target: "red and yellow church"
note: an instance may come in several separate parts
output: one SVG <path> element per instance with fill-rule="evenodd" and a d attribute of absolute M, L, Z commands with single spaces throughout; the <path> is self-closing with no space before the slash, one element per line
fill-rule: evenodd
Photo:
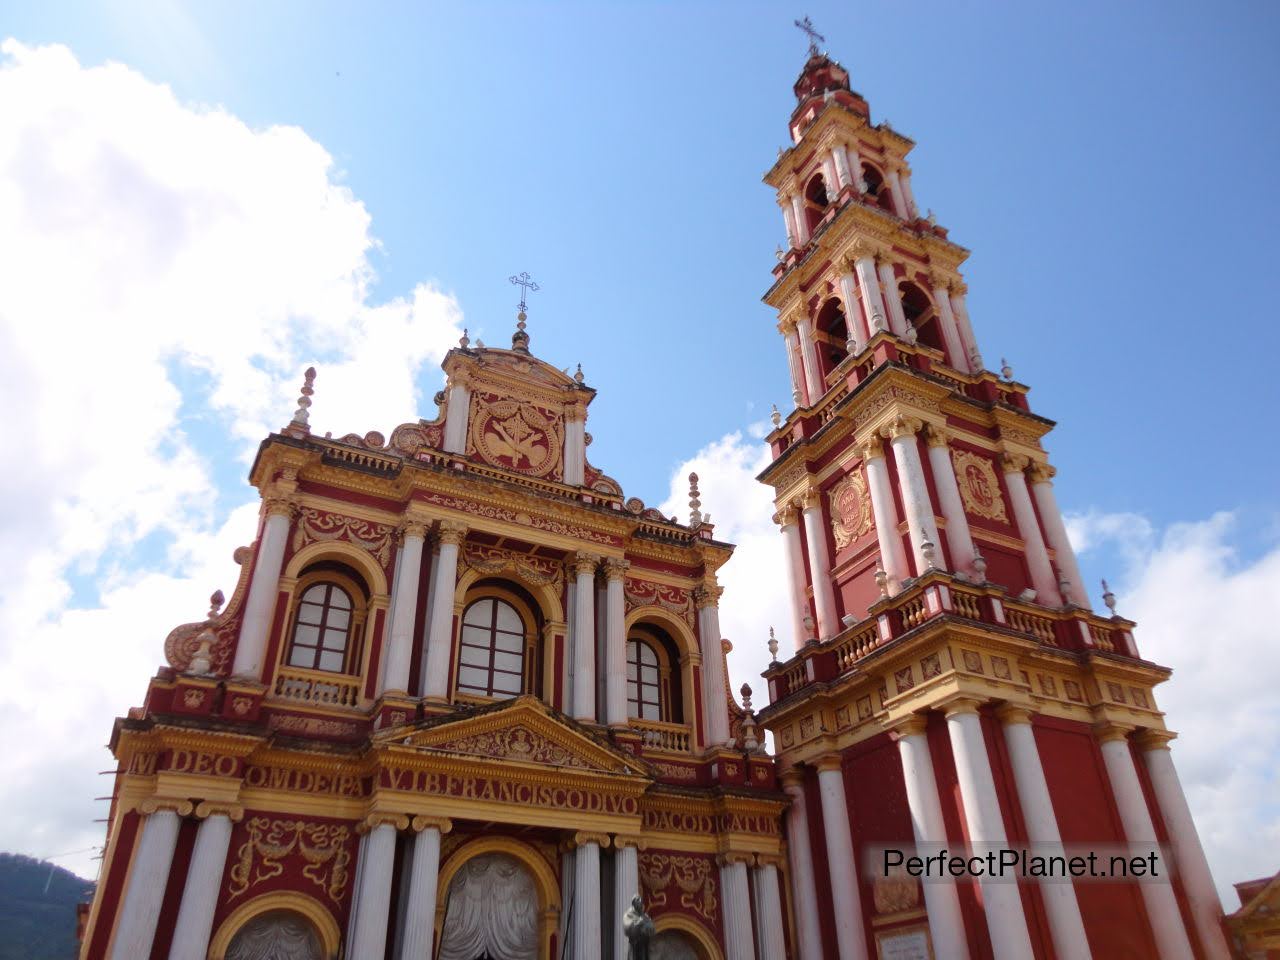
<path fill-rule="evenodd" d="M 655 921 L 652 960 L 1228 958 L 1218 899 L 1176 772 L 1154 690 L 1171 671 L 1141 658 L 1130 621 L 1092 611 L 1056 501 L 1043 440 L 1054 424 L 1029 408 L 1026 386 L 982 364 L 958 269 L 968 254 L 914 204 L 906 158 L 913 142 L 872 116 L 843 68 L 814 48 L 796 84 L 791 140 L 764 180 L 776 190 L 788 240 L 764 300 L 778 311 L 795 403 L 767 437 L 774 457 L 759 479 L 774 489 L 794 644 L 765 671 L 769 703 L 757 712 L 729 691 L 717 576 L 734 551 L 700 512 L 695 485 L 687 524 L 629 497 L 587 458 L 591 386 L 532 355 L 523 310 L 509 350 L 462 341 L 447 354 L 437 416 L 378 433 L 321 436 L 310 429 L 313 370 L 291 422 L 262 442 L 249 478 L 262 495 L 260 522 L 229 601 L 216 594 L 207 618 L 174 628 L 142 704 L 117 721 L 109 743 L 117 763 L 103 869 L 81 942 L 87 960 L 479 960 L 626 959 L 620 917 L 637 892 Z M 904 871 L 880 870 L 871 850 L 1121 849 L 1138 854 L 1157 844 L 1173 880 L 1044 881 L 964 875 L 921 881 Z"/>

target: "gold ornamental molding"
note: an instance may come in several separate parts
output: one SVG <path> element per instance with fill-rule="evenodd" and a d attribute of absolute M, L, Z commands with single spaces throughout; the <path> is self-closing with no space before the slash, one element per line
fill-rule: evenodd
<path fill-rule="evenodd" d="M 951 453 L 956 478 L 964 508 L 968 514 L 1004 523 L 1009 522 L 999 482 L 991 459 L 964 449 L 952 448 Z"/>
<path fill-rule="evenodd" d="M 870 531 L 874 525 L 867 482 L 861 468 L 856 468 L 828 492 L 832 530 L 837 550 L 847 546 Z"/>

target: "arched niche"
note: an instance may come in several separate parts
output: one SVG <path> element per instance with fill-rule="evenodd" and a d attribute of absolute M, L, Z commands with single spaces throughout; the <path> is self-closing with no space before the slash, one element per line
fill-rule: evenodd
<path fill-rule="evenodd" d="M 208 955 L 211 960 L 225 960 L 227 952 L 237 934 L 255 919 L 270 913 L 283 912 L 294 914 L 306 921 L 316 933 L 325 960 L 336 960 L 339 951 L 341 936 L 337 921 L 325 906 L 312 897 L 293 891 L 278 891 L 261 895 L 243 903 L 224 919 L 212 937 Z"/>

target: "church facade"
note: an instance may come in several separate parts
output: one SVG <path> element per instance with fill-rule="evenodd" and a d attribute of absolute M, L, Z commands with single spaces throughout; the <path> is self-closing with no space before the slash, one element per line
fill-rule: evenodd
<path fill-rule="evenodd" d="M 294 418 L 262 442 L 249 478 L 263 498 L 255 540 L 235 553 L 240 576 L 228 602 L 218 593 L 206 618 L 173 629 L 142 704 L 117 721 L 109 743 L 117 762 L 102 874 L 83 929 L 82 958 L 512 960 L 627 958 L 620 919 L 638 892 L 654 921 L 653 960 L 821 960 L 825 958 L 1226 958 L 1214 885 L 1170 759 L 1169 740 L 1153 691 L 1170 670 L 1141 659 L 1129 621 L 1092 612 L 1053 496 L 1043 438 L 1053 424 L 1029 409 L 1026 386 L 984 368 L 964 304 L 963 249 L 916 209 L 905 159 L 912 142 L 871 116 L 842 67 L 814 49 L 795 87 L 792 143 L 764 178 L 777 192 L 789 241 L 765 300 L 779 311 L 795 404 L 768 437 L 774 460 L 760 478 L 775 490 L 794 644 L 765 671 L 770 703 L 757 712 L 730 692 L 717 575 L 733 554 L 701 511 L 694 477 L 688 523 L 645 506 L 587 460 L 591 386 L 533 355 L 522 309 L 510 349 L 461 342 L 446 356 L 437 416 L 381 434 L 319 435 L 309 425 L 314 372 L 309 370 Z M 1153 843 L 1177 869 L 1171 883 L 1001 882 L 969 875 L 922 882 L 901 868 L 879 870 L 874 852 L 1106 845 L 1138 855 Z"/>

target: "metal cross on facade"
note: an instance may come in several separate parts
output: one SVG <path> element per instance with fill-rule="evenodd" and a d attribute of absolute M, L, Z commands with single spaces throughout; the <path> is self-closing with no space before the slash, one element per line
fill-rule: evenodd
<path fill-rule="evenodd" d="M 508 279 L 512 284 L 522 286 L 522 291 L 519 306 L 519 312 L 523 320 L 527 308 L 526 297 L 528 292 L 537 292 L 540 288 L 538 284 L 531 278 L 528 272 L 523 272 L 518 275 L 512 276 Z"/>
<path fill-rule="evenodd" d="M 817 32 L 812 23 L 810 18 L 807 14 L 802 20 L 795 20 L 794 25 L 807 35 L 810 41 L 809 48 L 809 54 L 814 55 L 819 53 L 818 42 L 825 42 L 825 37 L 821 34 Z"/>

